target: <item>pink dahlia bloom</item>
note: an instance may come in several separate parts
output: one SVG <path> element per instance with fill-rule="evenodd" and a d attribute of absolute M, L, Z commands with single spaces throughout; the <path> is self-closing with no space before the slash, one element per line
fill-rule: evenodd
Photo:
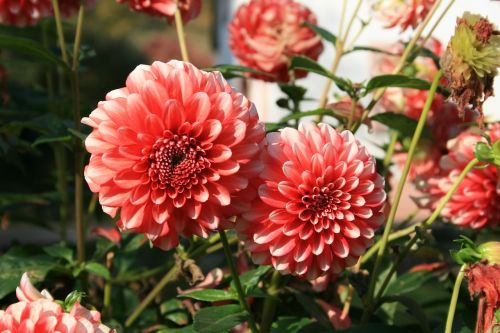
<path fill-rule="evenodd" d="M 51 332 L 70 333 L 78 332 L 85 333 L 111 333 L 115 331 L 101 323 L 100 313 L 96 311 L 90 311 L 82 306 L 77 302 L 69 313 L 65 313 L 61 306 L 53 300 L 52 296 L 45 290 L 40 293 L 31 283 L 26 273 L 22 277 L 20 285 L 15 292 L 20 301 L 7 307 L 5 311 L 0 311 L 0 332 L 19 333 Z"/>
<path fill-rule="evenodd" d="M 386 28 L 392 28 L 398 26 L 404 31 L 411 27 L 414 29 L 422 22 L 427 15 L 436 0 L 377 0 L 374 6 L 374 9 L 382 22 L 383 21 Z"/>
<path fill-rule="evenodd" d="M 218 72 L 210 73 L 199 70 L 192 65 L 178 61 L 171 61 L 167 63 L 155 62 L 152 66 L 140 65 L 128 77 L 125 88 L 112 91 L 83 122 L 94 129 L 86 140 L 86 148 L 92 154 L 88 165 L 85 170 L 85 177 L 91 190 L 99 193 L 99 199 L 104 211 L 114 217 L 120 209 L 119 228 L 146 234 L 156 246 L 167 249 L 178 245 L 178 235 L 206 237 L 228 219 L 248 209 L 255 192 L 247 183 L 261 171 L 261 163 L 256 157 L 265 134 L 263 124 L 259 122 L 258 115 L 254 106 L 247 98 L 232 88 Z"/>
<path fill-rule="evenodd" d="M 288 68 L 291 57 L 301 55 L 317 60 L 323 49 L 321 38 L 311 29 L 303 24 L 307 22 L 316 24 L 317 20 L 314 14 L 305 6 L 292 0 L 253 0 L 243 5 L 237 10 L 233 19 L 229 26 L 229 43 L 233 53 L 242 65 L 267 73 L 270 75 L 249 74 L 253 77 L 268 81 L 288 82 L 290 78 Z M 304 71 L 296 71 L 294 74 L 295 78 L 305 77 L 308 73 Z"/>
<path fill-rule="evenodd" d="M 483 168 L 476 168 L 469 172 L 443 210 L 441 216 L 446 220 L 459 226 L 479 229 L 485 227 L 494 227 L 498 225 L 500 220 L 500 193 L 498 185 L 499 174 L 497 168 L 491 164 Z M 474 158 L 474 147 L 477 142 L 486 140 L 479 134 L 468 131 L 460 134 L 457 138 L 450 140 L 448 145 L 449 153 L 441 158 L 439 174 L 419 184 L 419 188 L 426 195 L 418 200 L 419 205 L 434 210 L 437 206 L 441 198 L 446 194 L 458 176 L 469 162 Z M 487 131 L 493 142 L 500 139 L 500 123 L 490 125 Z"/>
<path fill-rule="evenodd" d="M 298 130 L 287 128 L 279 132 L 268 134 L 266 147 L 261 156 L 264 164 L 264 169 L 260 176 L 258 192 L 259 196 L 254 203 L 251 211 L 246 212 L 236 225 L 239 236 L 243 239 L 256 264 L 272 264 L 274 268 L 284 274 L 292 274 L 312 280 L 328 273 L 339 273 L 347 266 L 354 265 L 370 244 L 375 232 L 384 221 L 384 215 L 382 211 L 386 197 L 383 178 L 376 172 L 374 159 L 349 131 L 339 133 L 328 125 L 301 124 Z"/>
<path fill-rule="evenodd" d="M 175 19 L 175 13 L 178 7 L 181 14 L 184 24 L 200 15 L 202 3 L 202 0 L 117 0 L 118 3 L 128 3 L 130 9 L 138 12 L 142 12 L 153 16 L 166 17 L 171 24 Z"/>

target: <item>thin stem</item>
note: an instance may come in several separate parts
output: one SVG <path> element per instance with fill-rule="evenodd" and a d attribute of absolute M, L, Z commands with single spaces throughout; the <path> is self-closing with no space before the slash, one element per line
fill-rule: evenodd
<path fill-rule="evenodd" d="M 373 306 L 373 300 L 376 280 L 378 273 L 388 242 L 389 236 L 391 232 L 405 183 L 408 176 L 416 149 L 425 125 L 426 119 L 438 87 L 442 72 L 438 71 L 433 81 L 426 101 L 410 144 L 407 158 L 402 173 L 388 217 L 382 238 L 381 245 L 377 255 L 374 267 L 371 276 L 370 284 L 366 300 L 365 309 L 362 322 L 366 322 L 371 314 L 370 312 Z"/>
<path fill-rule="evenodd" d="M 79 56 L 83 26 L 85 8 L 82 4 L 79 9 L 77 22 L 77 26 L 75 34 L 75 38 L 73 51 L 72 70 L 75 71 L 78 69 L 79 63 Z"/>
<path fill-rule="evenodd" d="M 457 303 L 458 298 L 461 286 L 464 276 L 466 265 L 462 265 L 456 279 L 451 299 L 447 317 L 445 329 L 445 333 L 452 333 L 452 331 L 453 321 L 456 309 Z"/>
<path fill-rule="evenodd" d="M 431 28 L 420 44 L 417 48 L 415 52 L 419 52 L 420 49 L 424 47 L 426 43 L 430 38 L 439 24 L 445 16 L 454 3 L 455 1 L 456 0 L 451 0 L 440 15 L 437 20 Z"/>
<path fill-rule="evenodd" d="M 346 16 L 347 4 L 347 0 L 343 0 L 342 2 L 341 15 L 339 22 L 338 33 L 337 38 L 337 42 L 339 39 L 341 40 L 343 33 L 343 29 Z"/>
<path fill-rule="evenodd" d="M 347 127 L 350 130 L 352 126 L 355 114 L 358 101 L 357 99 L 351 99 L 351 107 L 348 120 Z"/>
<path fill-rule="evenodd" d="M 267 290 L 269 297 L 265 299 L 262 312 L 262 319 L 260 329 L 261 333 L 267 333 L 270 331 L 272 323 L 274 319 L 278 302 L 277 295 L 279 294 L 281 278 L 281 274 L 275 270 L 272 275 L 270 284 Z"/>
<path fill-rule="evenodd" d="M 146 297 L 140 304 L 127 319 L 125 322 L 125 327 L 130 327 L 144 310 L 156 297 L 163 289 L 166 285 L 175 280 L 180 272 L 178 265 L 174 265 L 160 281 L 155 287 Z"/>
<path fill-rule="evenodd" d="M 356 18 L 361 6 L 362 2 L 362 0 L 358 0 L 357 4 L 352 15 L 350 19 L 343 37 L 342 36 L 342 41 L 345 43 L 346 40 L 349 35 L 351 29 L 355 19 Z M 339 36 L 340 38 L 340 35 Z"/>
<path fill-rule="evenodd" d="M 348 294 L 344 303 L 340 318 L 345 318 L 348 316 L 350 308 L 352 303 L 353 297 L 353 288 L 352 284 L 349 284 L 348 287 Z"/>
<path fill-rule="evenodd" d="M 383 161 L 384 170 L 388 169 L 391 163 L 392 158 L 394 153 L 396 144 L 397 144 L 398 134 L 396 131 L 392 131 L 390 136 L 390 140 L 385 157 Z"/>
<path fill-rule="evenodd" d="M 62 58 L 65 64 L 69 66 L 69 59 L 67 53 L 65 40 L 64 33 L 62 25 L 62 22 L 58 0 L 52 0 L 52 2 L 54 13 L 59 44 L 61 51 Z"/>
<path fill-rule="evenodd" d="M 255 321 L 251 312 L 250 307 L 247 302 L 245 293 L 242 287 L 238 272 L 237 271 L 236 266 L 227 238 L 225 231 L 221 230 L 223 231 L 219 231 L 220 236 L 231 273 L 235 287 L 237 292 L 240 305 L 248 314 L 248 322 L 252 333 L 258 333 L 258 330 L 256 326 Z"/>
<path fill-rule="evenodd" d="M 185 62 L 189 62 L 189 58 L 188 53 L 186 42 L 184 29 L 182 17 L 179 8 L 177 8 L 175 14 L 175 23 L 177 34 L 179 44 L 181 52 L 182 60 Z"/>

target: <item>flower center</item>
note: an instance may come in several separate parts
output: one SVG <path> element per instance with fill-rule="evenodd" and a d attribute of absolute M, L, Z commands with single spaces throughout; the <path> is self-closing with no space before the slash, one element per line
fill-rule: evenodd
<path fill-rule="evenodd" d="M 190 188 L 194 185 L 198 183 L 198 175 L 206 168 L 210 166 L 210 162 L 205 157 L 205 151 L 199 147 L 196 140 L 186 135 L 175 135 L 169 132 L 165 137 L 157 140 L 154 145 L 149 157 L 150 161 L 149 175 L 151 180 L 160 188 L 164 189 L 168 187 L 178 189 L 182 187 Z"/>
<path fill-rule="evenodd" d="M 303 217 L 317 223 L 318 220 L 327 219 L 333 220 L 337 218 L 342 218 L 343 216 L 342 210 L 350 209 L 351 205 L 348 201 L 351 197 L 351 195 L 338 189 L 335 189 L 335 184 L 331 183 L 326 186 L 321 187 L 316 185 L 312 190 L 312 193 L 303 195 L 302 198 L 302 202 L 307 210 L 303 213 Z"/>

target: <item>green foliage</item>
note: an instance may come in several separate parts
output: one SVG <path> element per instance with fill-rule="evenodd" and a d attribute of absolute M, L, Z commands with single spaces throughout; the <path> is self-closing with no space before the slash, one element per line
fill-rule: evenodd
<path fill-rule="evenodd" d="M 257 268 L 249 271 L 240 276 L 240 281 L 246 295 L 256 288 L 263 276 L 271 270 L 271 266 L 260 266 Z M 234 280 L 231 283 L 231 288 L 233 292 L 236 292 L 236 289 L 234 285 Z"/>
<path fill-rule="evenodd" d="M 376 89 L 383 88 L 393 87 L 414 89 L 421 90 L 428 90 L 430 87 L 430 82 L 420 79 L 397 74 L 385 74 L 371 78 L 366 84 L 366 93 L 370 92 Z"/>
<path fill-rule="evenodd" d="M 73 307 L 77 302 L 80 303 L 85 296 L 85 293 L 77 291 L 73 291 L 67 296 L 63 304 L 63 308 L 64 308 L 66 312 L 70 312 Z"/>
<path fill-rule="evenodd" d="M 402 114 L 391 112 L 386 112 L 377 114 L 371 117 L 370 120 L 379 122 L 385 125 L 391 129 L 398 132 L 399 136 L 402 138 L 411 138 L 415 132 L 417 125 L 417 121 L 406 116 Z M 422 138 L 431 138 L 432 136 L 428 128 L 425 127 L 422 133 Z"/>
<path fill-rule="evenodd" d="M 307 332 L 307 327 L 314 322 L 312 319 L 304 317 L 303 318 L 295 317 L 279 317 L 273 324 L 271 329 L 271 333 L 280 333 L 284 332 L 291 333 L 303 333 Z"/>
<path fill-rule="evenodd" d="M 184 298 L 191 298 L 197 300 L 208 302 L 214 302 L 232 300 L 237 300 L 238 298 L 236 293 L 232 291 L 219 290 L 215 289 L 205 289 L 203 290 L 195 291 L 185 294 L 180 295 L 177 297 Z"/>
<path fill-rule="evenodd" d="M 248 314 L 238 305 L 225 305 L 221 306 L 215 306 L 204 308 L 197 312 L 194 318 L 193 329 L 194 327 L 195 332 L 202 333 L 220 333 L 227 332 L 235 326 L 242 323 L 247 320 Z"/>
<path fill-rule="evenodd" d="M 37 60 L 42 62 L 49 63 L 62 67 L 66 67 L 65 66 L 64 62 L 57 56 L 51 52 L 46 49 L 43 45 L 31 39 L 0 34 L 0 49 L 5 49 L 20 53 L 21 54 L 32 57 Z"/>

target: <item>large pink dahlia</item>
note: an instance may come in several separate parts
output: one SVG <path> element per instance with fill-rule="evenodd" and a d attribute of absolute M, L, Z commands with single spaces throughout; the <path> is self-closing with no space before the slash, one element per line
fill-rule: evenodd
<path fill-rule="evenodd" d="M 117 0 L 118 3 L 128 3 L 130 9 L 138 12 L 142 12 L 154 16 L 166 17 L 171 24 L 175 18 L 175 13 L 178 7 L 181 14 L 184 24 L 200 15 L 202 3 L 202 0 Z"/>
<path fill-rule="evenodd" d="M 392 28 L 396 26 L 400 27 L 402 31 L 406 30 L 410 27 L 415 28 L 423 21 L 434 4 L 435 0 L 377 0 L 374 8 L 381 21 L 383 21 L 386 28 Z"/>
<path fill-rule="evenodd" d="M 317 20 L 314 14 L 305 6 L 292 0 L 251 0 L 250 2 L 242 5 L 237 11 L 229 27 L 230 36 L 229 43 L 233 53 L 243 65 L 269 74 L 270 75 L 251 74 L 252 77 L 258 78 L 268 81 L 288 82 L 290 78 L 288 68 L 292 56 L 302 55 L 317 60 L 323 49 L 321 38 L 311 29 L 303 24 L 307 22 L 316 24 Z M 297 78 L 305 77 L 308 73 L 304 71 L 296 71 L 294 75 Z"/>
<path fill-rule="evenodd" d="M 261 157 L 265 166 L 259 180 L 259 196 L 254 203 L 252 211 L 246 212 L 236 225 L 236 229 L 250 251 L 255 262 L 259 264 L 272 264 L 279 272 L 293 274 L 312 280 L 327 273 L 339 273 L 347 266 L 354 265 L 370 243 L 376 231 L 384 221 L 383 208 L 386 197 L 383 178 L 376 172 L 375 160 L 348 130 L 340 133 L 328 125 L 302 124 L 298 130 L 287 128 L 278 133 L 268 133 L 266 147 Z"/>
<path fill-rule="evenodd" d="M 476 229 L 487 227 L 496 227 L 500 221 L 500 197 L 498 168 L 492 165 L 482 168 L 476 168 L 469 172 L 443 210 L 441 216 L 446 220 L 460 226 Z M 469 162 L 474 158 L 474 148 L 477 142 L 486 140 L 478 133 L 468 131 L 462 133 L 456 138 L 448 142 L 449 153 L 441 158 L 439 174 L 420 184 L 421 191 L 426 195 L 418 200 L 421 206 L 434 210 L 438 205 L 440 200 L 449 190 L 458 176 Z M 494 123 L 488 128 L 487 133 L 494 142 L 500 138 L 500 123 Z"/>
<path fill-rule="evenodd" d="M 95 129 L 86 140 L 86 148 L 92 155 L 85 171 L 85 177 L 92 191 L 99 193 L 99 199 L 104 211 L 113 217 L 120 210 L 119 228 L 146 234 L 157 245 L 165 250 L 178 245 L 178 235 L 188 236 L 195 235 L 205 237 L 229 218 L 247 209 L 254 193 L 248 186 L 249 180 L 257 175 L 261 168 L 261 163 L 256 158 L 260 144 L 264 137 L 264 126 L 259 121 L 255 107 L 246 97 L 234 90 L 219 73 L 207 73 L 181 61 L 171 61 L 167 63 L 155 62 L 152 66 L 140 65 L 127 78 L 126 87 L 109 93 L 88 118 L 81 121 Z"/>

